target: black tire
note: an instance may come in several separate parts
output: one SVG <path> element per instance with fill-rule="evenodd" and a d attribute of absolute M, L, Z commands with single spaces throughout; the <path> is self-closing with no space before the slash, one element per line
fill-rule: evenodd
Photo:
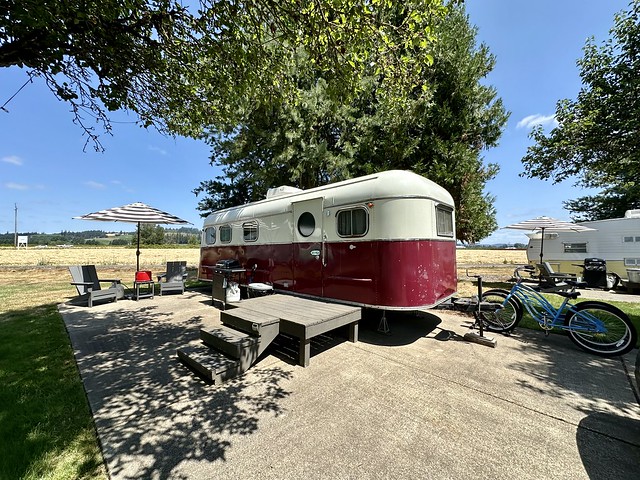
<path fill-rule="evenodd" d="M 490 331 L 507 333 L 513 330 L 521 320 L 523 315 L 522 306 L 518 300 L 511 297 L 505 306 L 494 311 L 473 312 L 477 321 L 483 321 L 483 327 Z M 482 301 L 492 303 L 503 304 L 509 293 L 508 291 L 499 289 L 485 291 L 482 296 Z"/>
<path fill-rule="evenodd" d="M 581 332 L 573 330 L 567 330 L 570 339 L 579 347 L 593 354 L 608 357 L 625 354 L 635 347 L 637 340 L 637 331 L 626 314 L 619 309 L 607 303 L 595 301 L 579 302 L 575 307 L 576 312 L 569 312 L 565 319 L 565 325 L 569 327 L 581 327 L 587 329 L 594 327 L 593 322 L 580 314 L 586 314 L 597 318 L 606 328 L 606 332 L 587 331 Z"/>

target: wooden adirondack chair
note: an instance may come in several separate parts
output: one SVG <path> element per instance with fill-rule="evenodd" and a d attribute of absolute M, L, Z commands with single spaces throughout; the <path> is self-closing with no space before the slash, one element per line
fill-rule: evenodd
<path fill-rule="evenodd" d="M 80 297 L 87 296 L 88 307 L 92 307 L 95 301 L 116 301 L 121 292 L 120 279 L 99 279 L 95 265 L 84 265 L 82 266 L 70 266 L 69 268 L 73 281 L 70 283 L 75 286 Z M 111 283 L 110 287 L 102 289 L 100 283 Z"/>
<path fill-rule="evenodd" d="M 162 273 L 158 275 L 158 283 L 160 287 L 160 296 L 165 292 L 177 292 L 184 293 L 185 285 L 185 280 L 187 276 L 186 267 L 187 261 L 171 261 L 167 263 L 166 272 Z"/>
<path fill-rule="evenodd" d="M 556 273 L 548 262 L 543 262 L 537 265 L 540 275 L 540 287 L 545 290 L 550 291 L 562 291 L 570 288 L 570 286 L 563 282 L 567 280 L 575 281 L 577 278 L 575 274 L 563 273 Z"/>

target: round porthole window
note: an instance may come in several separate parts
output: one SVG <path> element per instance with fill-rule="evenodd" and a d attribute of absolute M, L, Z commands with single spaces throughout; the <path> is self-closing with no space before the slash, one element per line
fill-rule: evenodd
<path fill-rule="evenodd" d="M 309 212 L 305 212 L 299 216 L 297 227 L 299 232 L 301 236 L 307 237 L 312 235 L 315 229 L 315 219 L 313 215 Z"/>

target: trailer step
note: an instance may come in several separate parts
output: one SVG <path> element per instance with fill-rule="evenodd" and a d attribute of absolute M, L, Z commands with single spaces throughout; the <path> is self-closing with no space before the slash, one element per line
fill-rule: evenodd
<path fill-rule="evenodd" d="M 260 336 L 263 330 L 267 329 L 277 328 L 280 320 L 280 318 L 240 307 L 229 310 L 220 312 L 220 318 L 222 323 L 241 331 L 256 336 Z"/>
<path fill-rule="evenodd" d="M 220 384 L 227 380 L 235 377 L 240 373 L 241 365 L 240 361 L 229 358 L 221 352 L 212 349 L 204 345 L 190 345 L 176 349 L 178 358 L 185 364 L 204 378 L 209 381 L 215 384 Z"/>
<path fill-rule="evenodd" d="M 207 330 L 200 329 L 200 338 L 205 344 L 224 353 L 230 357 L 240 361 L 240 366 L 238 374 L 242 373 L 250 368 L 264 349 L 260 350 L 261 343 L 265 340 L 261 337 L 256 337 L 225 326 L 222 326 Z"/>

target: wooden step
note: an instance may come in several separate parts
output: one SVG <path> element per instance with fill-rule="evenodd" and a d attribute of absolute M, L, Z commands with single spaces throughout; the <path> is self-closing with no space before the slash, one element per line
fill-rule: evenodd
<path fill-rule="evenodd" d="M 180 360 L 207 380 L 216 384 L 220 384 L 229 379 L 236 377 L 240 373 L 240 361 L 229 358 L 225 355 L 204 345 L 190 345 L 177 349 L 177 354 Z"/>
<path fill-rule="evenodd" d="M 220 312 L 221 322 L 236 329 L 258 337 L 266 329 L 272 330 L 273 328 L 277 329 L 280 319 L 270 315 L 238 307 L 231 310 Z"/>
<path fill-rule="evenodd" d="M 247 334 L 236 329 L 224 326 L 213 328 L 207 330 L 203 329 L 200 330 L 200 339 L 207 345 L 223 352 L 229 356 L 236 359 L 240 359 L 247 350 L 257 351 L 257 346 L 259 341 L 258 337 Z"/>

